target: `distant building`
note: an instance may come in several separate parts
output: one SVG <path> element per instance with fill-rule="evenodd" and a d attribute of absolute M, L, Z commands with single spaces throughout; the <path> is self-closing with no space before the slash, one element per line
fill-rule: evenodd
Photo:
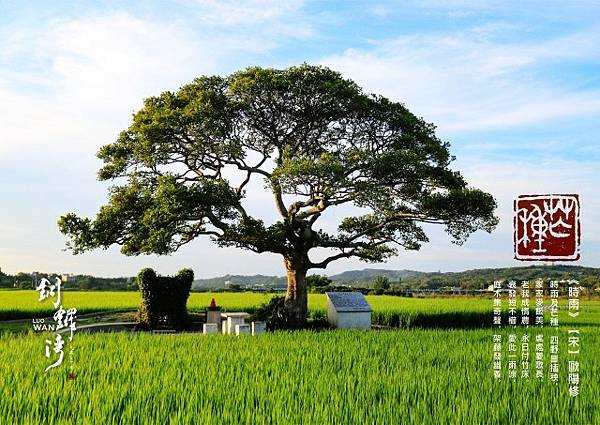
<path fill-rule="evenodd" d="M 327 298 L 327 309 L 328 321 L 332 326 L 342 329 L 371 329 L 371 316 L 372 310 L 362 293 L 358 292 L 326 292 Z"/>

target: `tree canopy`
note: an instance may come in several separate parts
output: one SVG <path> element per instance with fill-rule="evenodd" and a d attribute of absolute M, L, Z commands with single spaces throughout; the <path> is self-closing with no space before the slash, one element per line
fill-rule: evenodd
<path fill-rule="evenodd" d="M 125 255 L 168 254 L 203 234 L 211 237 L 218 245 L 244 248 L 257 253 L 270 252 L 283 255 L 288 277 L 286 305 L 299 324 L 306 319 L 306 270 L 325 267 L 333 261 L 354 256 L 367 262 L 381 262 L 398 253 L 398 249 L 418 249 L 427 239 L 422 223 L 441 224 L 459 245 L 475 230 L 491 231 L 497 223 L 494 197 L 468 185 L 460 173 L 449 168 L 453 159 L 448 144 L 437 137 L 434 126 L 415 116 L 402 104 L 380 96 L 365 93 L 357 84 L 329 68 L 305 65 L 280 70 L 254 67 L 226 76 L 203 76 L 177 90 L 146 99 L 142 108 L 134 114 L 131 125 L 113 143 L 102 147 L 97 156 L 105 162 L 98 175 L 100 180 L 114 180 L 107 204 L 101 207 L 95 219 L 81 218 L 71 213 L 59 218 L 59 229 L 68 236 L 67 246 L 76 253 L 118 244 Z M 272 193 L 273 207 L 280 219 L 271 224 L 249 214 L 245 206 L 249 181 L 257 178 L 263 180 L 266 189 Z M 355 207 L 356 214 L 340 218 L 337 232 L 327 232 L 318 225 L 323 212 L 345 204 Z M 325 248 L 329 254 L 316 260 L 308 253 L 315 248 Z M 238 180 L 233 179 L 230 170 L 235 170 Z"/>

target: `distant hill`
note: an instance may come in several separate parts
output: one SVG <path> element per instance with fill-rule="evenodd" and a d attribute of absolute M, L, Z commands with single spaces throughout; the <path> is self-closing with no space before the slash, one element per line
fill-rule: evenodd
<path fill-rule="evenodd" d="M 600 268 L 564 265 L 531 265 L 533 266 L 497 268 L 475 269 L 458 272 L 423 272 L 411 270 L 398 270 L 366 268 L 367 269 L 346 271 L 329 277 L 335 285 L 344 285 L 358 287 L 369 286 L 376 276 L 382 276 L 387 277 L 392 285 L 415 289 L 450 287 L 459 287 L 473 289 L 481 289 L 486 288 L 496 280 L 531 280 L 539 278 L 556 279 L 565 279 L 574 278 L 591 287 L 600 287 Z M 193 290 L 226 289 L 233 284 L 246 288 L 282 289 L 286 287 L 286 277 L 256 275 L 252 276 L 234 275 L 225 276 L 208 279 L 198 279 L 193 282 Z"/>
<path fill-rule="evenodd" d="M 346 271 L 329 277 L 334 283 L 355 284 L 360 284 L 372 281 L 377 276 L 383 276 L 388 278 L 391 282 L 412 278 L 416 278 L 426 274 L 427 273 L 411 270 L 395 270 L 381 269 L 365 268 L 367 269 Z"/>
<path fill-rule="evenodd" d="M 494 280 L 533 280 L 538 278 L 559 280 L 564 279 L 577 279 L 591 287 L 595 287 L 600 284 L 600 268 L 566 265 L 532 265 L 532 266 L 497 268 L 475 269 L 460 272 L 428 273 L 412 278 L 403 279 L 403 284 L 408 287 L 415 288 L 437 288 L 451 286 L 474 289 L 482 289 L 492 284 Z"/>
<path fill-rule="evenodd" d="M 600 268 L 596 268 L 570 265 L 530 265 L 532 266 L 477 269 L 455 272 L 425 272 L 410 270 L 401 270 L 366 268 L 361 270 L 352 270 L 329 276 L 334 286 L 370 287 L 376 276 L 386 277 L 395 289 L 434 289 L 446 287 L 458 287 L 468 289 L 485 289 L 496 280 L 532 280 L 537 278 L 558 279 L 576 278 L 585 286 L 592 288 L 600 288 Z M 36 272 L 32 273 L 18 273 L 14 275 L 5 274 L 0 271 L 0 288 L 14 288 L 29 289 L 34 288 L 42 276 L 62 276 L 64 290 L 137 290 L 137 277 L 104 278 L 86 275 L 72 275 Z M 256 275 L 228 275 L 206 279 L 196 279 L 191 288 L 196 291 L 205 290 L 226 290 L 236 285 L 243 289 L 286 289 L 286 278 L 280 276 Z"/>
<path fill-rule="evenodd" d="M 195 279 L 191 288 L 196 290 L 209 289 L 224 289 L 233 284 L 243 287 L 274 288 L 285 288 L 288 280 L 284 277 L 259 275 L 247 276 L 243 275 L 226 275 L 224 276 L 206 279 Z M 403 270 L 368 269 L 347 271 L 329 277 L 335 284 L 354 285 L 363 285 L 371 281 L 376 276 L 381 275 L 386 277 L 392 281 L 397 281 L 401 279 L 420 276 L 423 272 Z"/>
<path fill-rule="evenodd" d="M 243 275 L 224 275 L 226 276 L 204 279 L 195 279 L 192 285 L 192 290 L 221 289 L 226 289 L 232 285 L 238 285 L 243 288 L 250 287 L 270 289 L 275 288 L 285 288 L 287 281 L 285 277 L 258 275 L 247 276 Z"/>

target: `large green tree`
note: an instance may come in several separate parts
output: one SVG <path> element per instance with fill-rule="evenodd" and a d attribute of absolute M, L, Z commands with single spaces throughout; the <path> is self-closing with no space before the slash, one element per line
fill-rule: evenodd
<path fill-rule="evenodd" d="M 398 248 L 417 250 L 427 239 L 422 223 L 442 224 L 458 244 L 479 228 L 490 232 L 498 222 L 494 214 L 496 203 L 491 195 L 468 186 L 459 172 L 450 169 L 449 145 L 436 137 L 433 126 L 412 114 L 405 106 L 378 95 L 366 94 L 356 83 L 327 68 L 304 65 L 281 70 L 254 67 L 226 76 L 200 77 L 176 92 L 166 92 L 145 100 L 143 108 L 133 115 L 132 123 L 113 143 L 102 147 L 97 156 L 104 161 L 98 179 L 118 181 L 110 190 L 108 203 L 101 207 L 94 221 L 70 213 L 59 219 L 59 229 L 68 236 L 67 246 L 76 253 L 117 244 L 126 256 L 145 253 L 168 254 L 201 235 L 209 235 L 218 245 L 244 248 L 257 253 L 270 252 L 282 255 L 288 280 L 286 308 L 294 323 L 301 327 L 307 316 L 306 272 L 312 268 L 324 269 L 335 260 L 352 257 L 378 263 L 397 254 Z M 250 215 L 244 205 L 249 182 L 256 178 L 264 180 L 265 190 L 271 191 L 274 211 L 280 219 L 270 223 Z M 354 208 L 341 208 L 350 216 L 340 217 L 338 231 L 325 232 L 318 221 L 324 213 L 346 204 Z M 323 248 L 316 260 L 314 248 Z"/>

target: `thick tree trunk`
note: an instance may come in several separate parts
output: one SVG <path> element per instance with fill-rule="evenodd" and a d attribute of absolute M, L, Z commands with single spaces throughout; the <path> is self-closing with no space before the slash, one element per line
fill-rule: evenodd
<path fill-rule="evenodd" d="M 286 257 L 284 261 L 287 275 L 287 291 L 285 301 L 285 305 L 292 327 L 299 328 L 306 326 L 307 316 L 307 288 L 306 277 L 307 269 L 301 260 Z"/>

